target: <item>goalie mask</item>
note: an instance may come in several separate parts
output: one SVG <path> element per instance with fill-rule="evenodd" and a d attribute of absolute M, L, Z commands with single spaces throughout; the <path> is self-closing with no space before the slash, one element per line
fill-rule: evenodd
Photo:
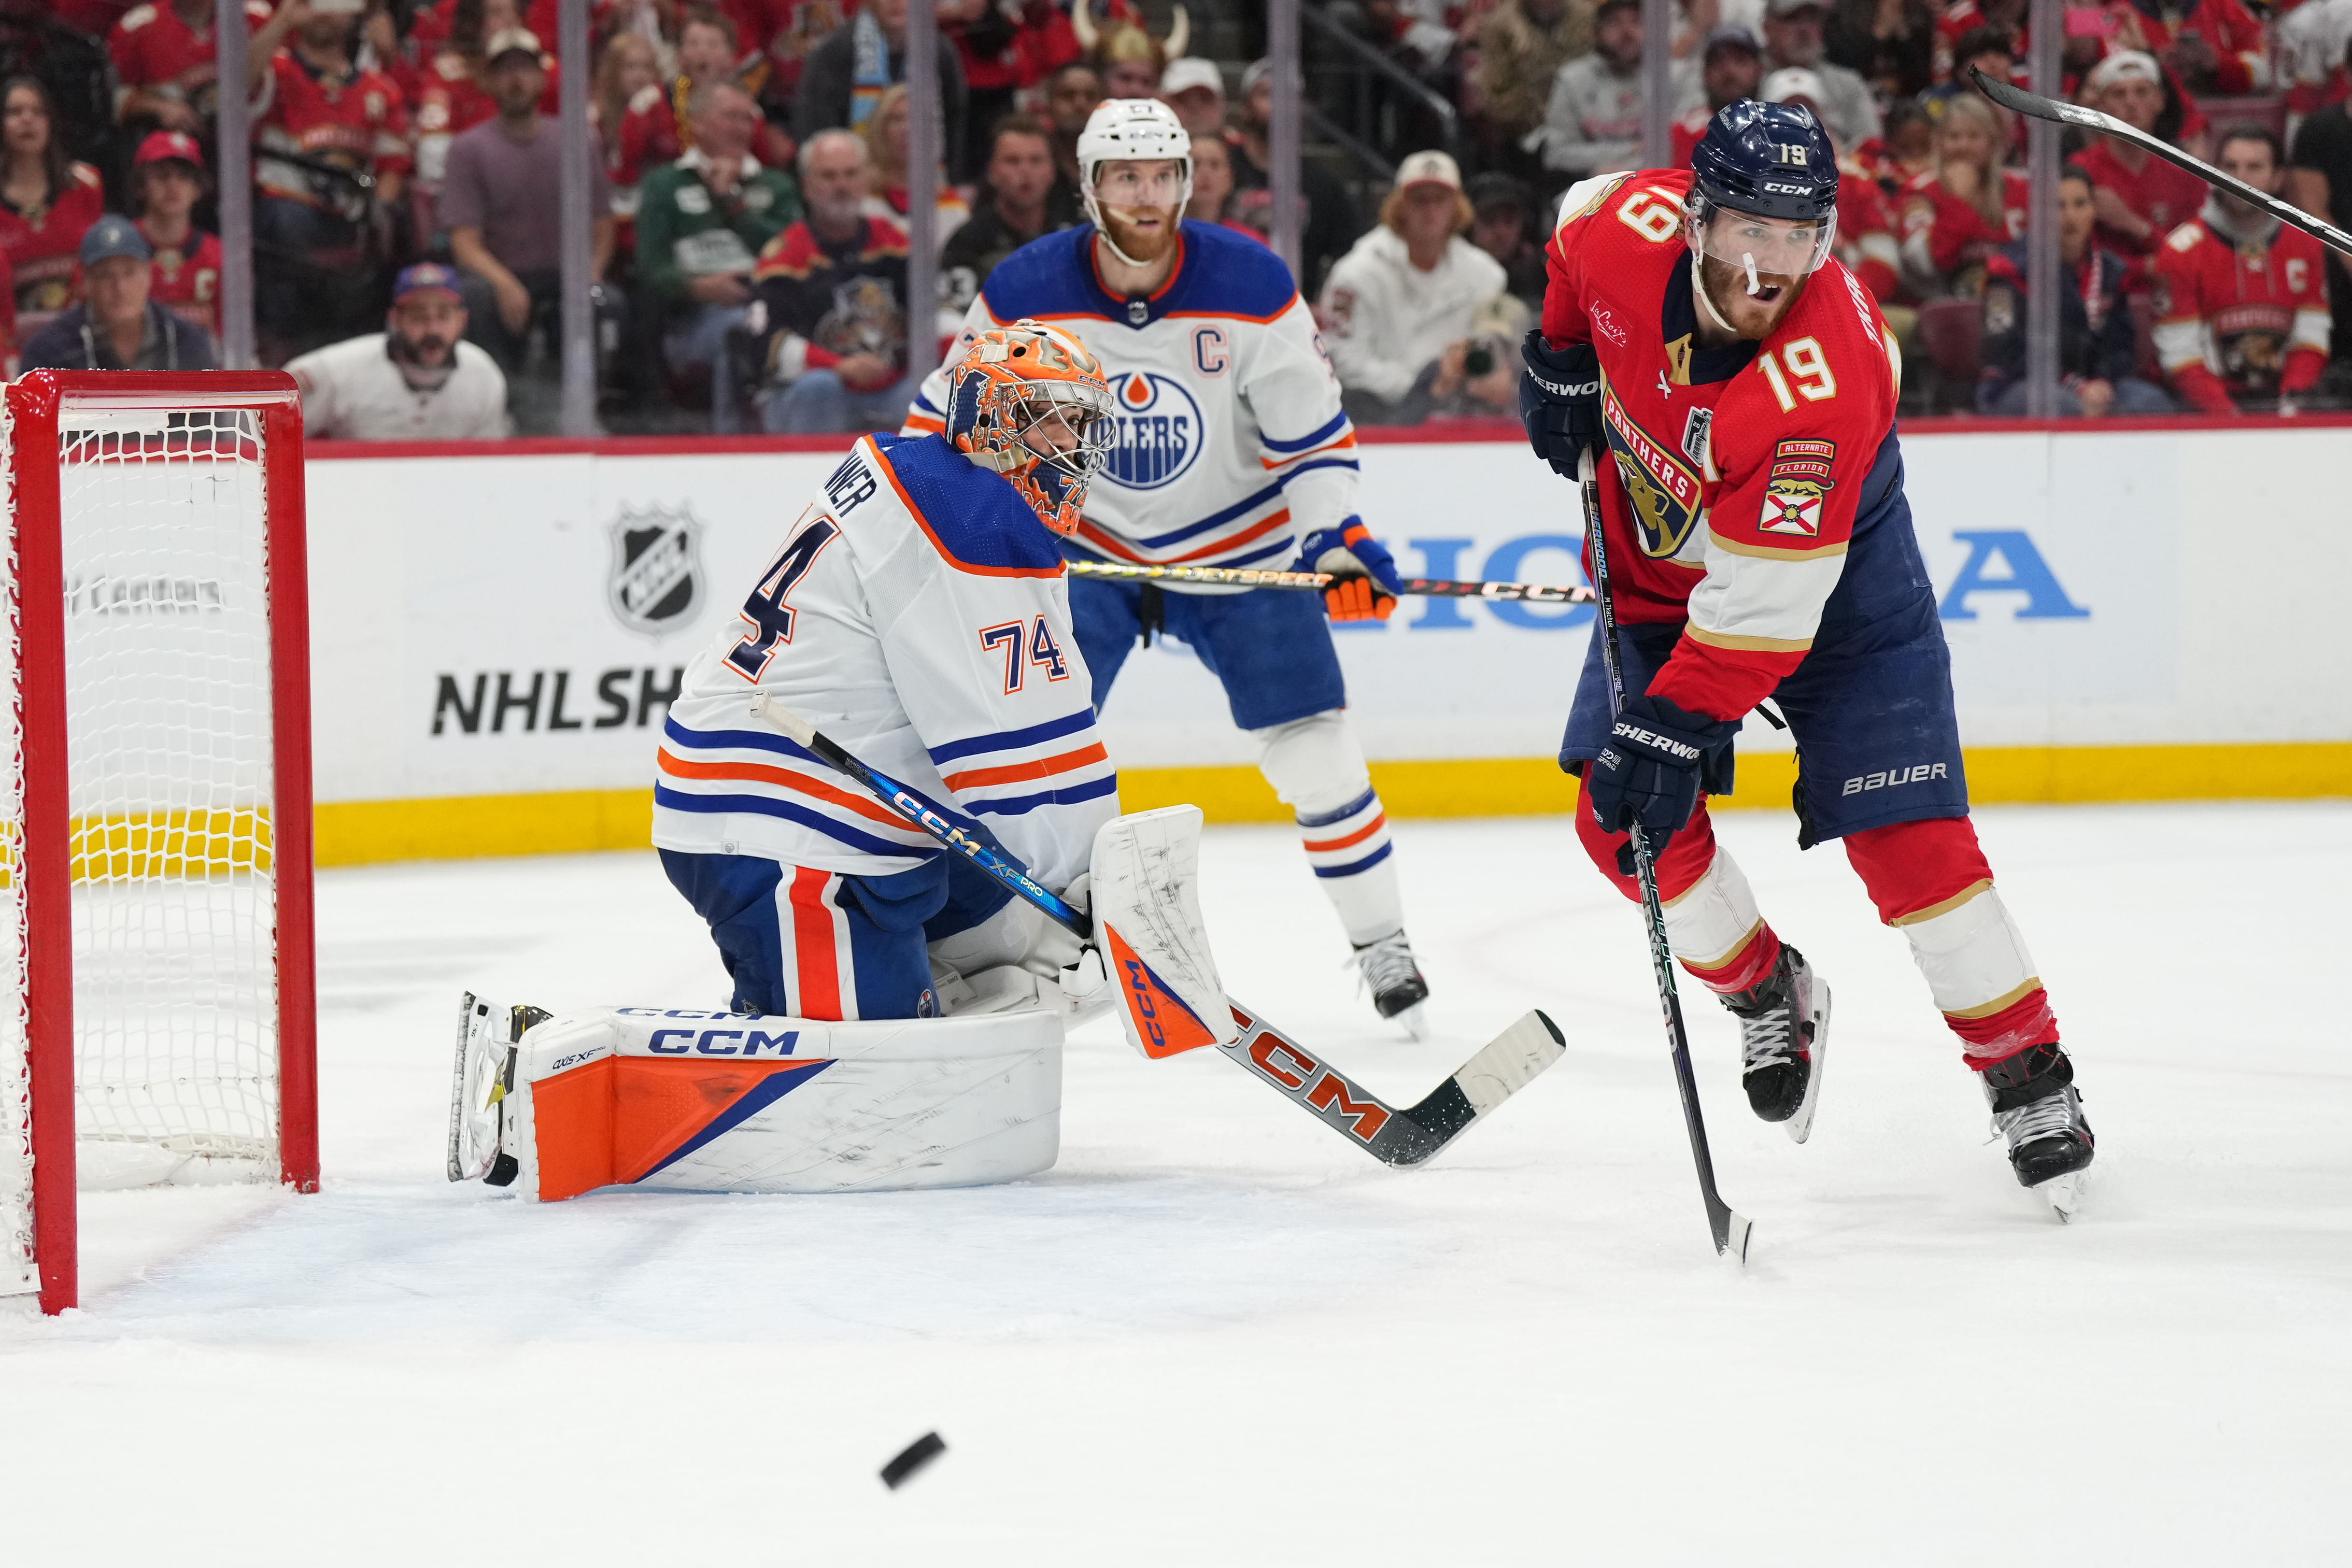
<path fill-rule="evenodd" d="M 1099 363 L 1074 337 L 1031 319 L 977 334 L 950 372 L 943 436 L 974 463 L 1004 476 L 1045 526 L 1065 536 L 1075 533 L 1090 481 L 1107 459 L 1114 433 L 1111 395 Z"/>

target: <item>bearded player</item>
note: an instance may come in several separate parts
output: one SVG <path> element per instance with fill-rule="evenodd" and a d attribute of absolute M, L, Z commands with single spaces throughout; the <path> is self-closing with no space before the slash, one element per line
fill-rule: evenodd
<path fill-rule="evenodd" d="M 1601 497 L 1627 697 L 1614 719 L 1597 637 L 1588 653 L 1560 757 L 1583 780 L 1575 821 L 1586 851 L 1629 898 L 1638 898 L 1627 830 L 1638 821 L 1651 843 L 1673 953 L 1738 1019 L 1750 1107 L 1802 1143 L 1818 1104 L 1831 1010 L 1829 987 L 1763 917 L 1741 872 L 1716 841 L 1702 796 L 1731 789 L 1733 738 L 1746 713 L 1771 698 L 1798 743 L 1800 844 L 1840 839 L 1884 921 L 1901 930 L 1992 1110 L 2018 1180 L 2070 1213 L 2095 1148 L 2049 1000 L 1969 824 L 1947 650 L 1905 498 L 1895 422 L 1900 360 L 1868 294 L 1832 255 L 1839 178 L 1831 142 L 1805 108 L 1740 101 L 1715 116 L 1688 170 L 1603 176 L 1571 190 L 1552 241 L 1543 323 L 1528 339 L 1521 405 L 1536 452 L 1566 476 L 1589 449 L 1600 459 Z"/>
<path fill-rule="evenodd" d="M 1091 223 L 1032 242 L 994 268 L 967 317 L 965 339 L 1029 316 L 1077 334 L 1104 364 L 1118 431 L 1066 553 L 1078 559 L 1231 568 L 1286 566 L 1336 575 L 1323 602 L 1296 591 L 1071 580 L 1070 606 L 1099 709 L 1130 650 L 1158 632 L 1186 643 L 1223 685 L 1234 722 L 1260 744 L 1260 769 L 1297 821 L 1309 863 L 1341 919 L 1377 1010 L 1419 1038 L 1427 988 L 1405 934 L 1385 814 L 1344 711 L 1345 688 L 1327 621 L 1388 617 L 1400 587 L 1393 560 L 1355 516 L 1356 439 L 1309 311 L 1283 263 L 1254 238 L 1181 217 L 1192 188 L 1189 134 L 1164 103 L 1120 99 L 1097 107 L 1077 141 L 1082 198 Z M 908 413 L 908 433 L 939 430 L 947 406 L 944 377 L 933 375 Z"/>

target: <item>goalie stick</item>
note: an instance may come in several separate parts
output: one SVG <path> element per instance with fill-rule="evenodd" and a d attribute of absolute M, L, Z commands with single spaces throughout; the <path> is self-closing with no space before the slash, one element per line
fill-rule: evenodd
<path fill-rule="evenodd" d="M 1969 72 L 1977 89 L 1993 102 L 2011 111 L 2054 123 L 2074 125 L 2130 142 L 2308 235 L 2348 258 L 2352 258 L 2352 235 L 2172 146 L 2160 138 L 2098 110 L 2043 98 L 1992 78 L 1971 67 Z"/>
<path fill-rule="evenodd" d="M 1241 1032 L 1234 1042 L 1217 1047 L 1223 1055 L 1390 1166 L 1409 1167 L 1423 1164 L 1564 1054 L 1564 1036 L 1545 1013 L 1533 1009 L 1491 1040 L 1421 1101 L 1404 1108 L 1390 1105 L 1251 1010 L 1234 1004 L 1231 1009 Z M 763 692 L 752 695 L 750 712 L 824 762 L 857 782 L 889 808 L 1084 940 L 1093 936 L 1092 920 L 1040 883 L 978 823 L 965 822 L 909 788 L 869 767 Z"/>
<path fill-rule="evenodd" d="M 1074 560 L 1067 563 L 1071 575 L 1114 580 L 1168 580 L 1261 588 L 1323 590 L 1336 580 L 1334 574 L 1247 569 L 1140 565 Z M 1572 604 L 1594 602 L 1594 591 L 1583 586 L 1568 588 L 1512 582 L 1409 578 L 1401 580 L 1403 595 L 1478 599 L 1490 601 Z"/>
<path fill-rule="evenodd" d="M 1637 821 L 1629 828 L 1655 980 L 1670 1046 L 1670 1051 L 1705 1207 L 1717 1252 L 1745 1265 L 1752 1222 L 1728 1207 L 1718 1192 L 1693 1070 L 1670 946 L 1664 927 L 1654 858 L 1644 830 Z M 1600 638 L 1614 715 L 1625 702 L 1622 653 L 1618 648 L 1594 455 L 1588 449 L 1582 459 L 1580 489 L 1599 601 L 1594 635 Z"/>

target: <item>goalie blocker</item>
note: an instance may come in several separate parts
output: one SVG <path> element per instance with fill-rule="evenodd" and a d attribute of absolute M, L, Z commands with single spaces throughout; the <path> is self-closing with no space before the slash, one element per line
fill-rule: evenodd
<path fill-rule="evenodd" d="M 934 976 L 945 1018 L 838 1022 L 655 1007 L 604 1007 L 555 1015 L 466 995 L 459 1021 L 447 1169 L 452 1181 L 482 1178 L 534 1200 L 557 1200 L 608 1186 L 757 1194 L 897 1189 L 1005 1182 L 1048 1169 L 1057 1158 L 1061 1050 L 1066 1026 L 1097 1013 L 1114 998 L 1130 1043 L 1154 1058 L 1237 1036 L 1211 956 L 1192 887 L 1202 813 L 1180 806 L 1114 820 L 1097 832 L 1090 876 L 1097 930 L 1117 984 L 1074 998 L 1085 979 L 1044 980 L 1014 967 Z"/>

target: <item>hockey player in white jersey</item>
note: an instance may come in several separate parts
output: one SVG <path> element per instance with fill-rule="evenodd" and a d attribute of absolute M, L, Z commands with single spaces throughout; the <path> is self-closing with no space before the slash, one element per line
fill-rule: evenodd
<path fill-rule="evenodd" d="M 745 705 L 754 688 L 818 726 L 865 760 L 986 825 L 1047 887 L 1060 891 L 1085 872 L 1097 827 L 1117 814 L 1117 776 L 1100 741 L 1055 535 L 1071 528 L 1110 438 L 1108 385 L 1086 348 L 1057 330 L 1021 320 L 969 342 L 943 382 L 954 415 L 944 435 L 866 437 L 804 507 L 739 614 L 689 665 L 663 731 L 652 835 L 671 881 L 709 925 L 744 1011 L 824 1019 L 922 1017 L 938 1010 L 926 941 L 947 943 L 958 971 L 1018 962 L 1047 975 L 1077 959 L 1077 940 L 975 873 L 950 877 L 951 856 L 790 739 L 751 724 Z"/>
<path fill-rule="evenodd" d="M 1050 1166 L 1056 1154 L 1063 1022 L 1091 1002 L 1110 1003 L 1098 956 L 767 723 L 770 704 L 789 710 L 928 799 L 927 808 L 982 824 L 1046 886 L 1083 907 L 1099 831 L 1117 815 L 1117 779 L 1099 739 L 1054 531 L 1069 529 L 1108 444 L 1109 393 L 1099 367 L 1075 338 L 1022 320 L 970 342 L 949 380 L 944 434 L 862 439 L 801 510 L 740 610 L 689 666 L 658 750 L 654 835 L 667 873 L 709 925 L 733 988 L 728 1008 L 602 1007 L 557 1015 L 465 998 L 451 1120 L 449 1171 L 546 1201 L 612 1186 L 760 1192 L 923 1186 L 1013 1179 Z"/>
<path fill-rule="evenodd" d="M 1308 861 L 1344 925 L 1378 1011 L 1418 1036 L 1427 988 L 1407 939 L 1385 814 L 1344 711 L 1345 686 L 1326 619 L 1386 618 L 1400 587 L 1394 561 L 1355 516 L 1356 439 L 1310 312 L 1280 259 L 1251 237 L 1180 218 L 1191 192 L 1190 139 L 1170 108 L 1150 99 L 1116 99 L 1097 107 L 1078 141 L 1082 198 L 1091 223 L 1028 244 L 996 267 L 969 311 L 963 340 L 1025 317 L 1047 320 L 1082 339 L 1106 369 L 1117 435 L 1066 550 L 1071 557 L 1126 563 L 1297 567 L 1339 575 L 1324 603 L 1298 591 L 1071 580 L 1070 607 L 1099 709 L 1130 649 L 1158 631 L 1186 643 L 1223 685 L 1234 722 L 1260 743 L 1260 768 L 1297 821 Z M 948 378 L 927 380 L 908 413 L 908 433 L 939 431 L 948 416 Z"/>

